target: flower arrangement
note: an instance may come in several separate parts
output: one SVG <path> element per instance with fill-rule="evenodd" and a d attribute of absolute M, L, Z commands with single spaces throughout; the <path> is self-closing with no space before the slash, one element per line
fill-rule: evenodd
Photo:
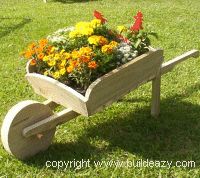
<path fill-rule="evenodd" d="M 130 27 L 118 26 L 116 31 L 108 27 L 106 18 L 104 18 L 103 14 L 95 10 L 94 13 L 94 19 L 89 22 L 79 22 L 73 27 L 69 27 L 61 29 L 50 35 L 45 39 L 41 39 L 40 41 L 31 43 L 23 54 L 23 57 L 30 60 L 30 65 L 34 66 L 37 73 L 51 77 L 75 89 L 80 93 L 84 94 L 89 85 L 96 79 L 101 76 L 142 54 L 149 51 L 150 41 L 148 35 L 153 34 L 153 33 L 143 31 L 143 14 L 139 11 L 134 18 L 134 22 Z"/>

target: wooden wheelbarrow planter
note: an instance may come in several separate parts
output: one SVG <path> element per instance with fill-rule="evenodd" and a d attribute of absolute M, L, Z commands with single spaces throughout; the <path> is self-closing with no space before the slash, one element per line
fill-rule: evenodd
<path fill-rule="evenodd" d="M 103 76 L 99 78 L 90 85 L 86 92 L 85 97 L 71 88 L 53 79 L 46 76 L 34 73 L 35 68 L 27 64 L 27 71 L 26 78 L 32 86 L 37 94 L 41 95 L 48 100 L 43 103 L 36 102 L 30 100 L 21 102 L 10 109 L 3 122 L 1 130 L 1 137 L 4 148 L 10 153 L 19 159 L 25 159 L 34 155 L 41 151 L 46 150 L 50 145 L 56 129 L 56 126 L 75 118 L 79 115 L 88 116 L 92 115 L 101 110 L 144 83 L 152 81 L 152 99 L 151 112 L 152 116 L 158 116 L 160 111 L 160 93 L 161 75 L 162 75 L 172 70 L 175 65 L 191 57 L 197 58 L 200 53 L 196 50 L 192 50 L 163 64 L 163 50 L 157 49 L 150 49 L 152 50 L 140 56 Z M 54 114 L 53 111 L 59 104 L 67 108 L 62 111 Z"/>

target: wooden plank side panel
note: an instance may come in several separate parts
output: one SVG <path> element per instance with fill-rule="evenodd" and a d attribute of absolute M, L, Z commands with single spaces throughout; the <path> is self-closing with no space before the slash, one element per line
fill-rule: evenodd
<path fill-rule="evenodd" d="M 25 75 L 27 79 L 32 86 L 35 92 L 40 95 L 46 98 L 57 103 L 58 104 L 65 106 L 63 107 L 68 107 L 79 113 L 83 115 L 87 115 L 87 110 L 86 105 L 87 99 L 82 95 L 77 92 L 71 88 L 53 79 L 39 74 L 33 73 L 29 73 Z"/>
<path fill-rule="evenodd" d="M 88 115 L 91 115 L 96 112 L 101 110 L 101 109 L 117 100 L 124 95 L 128 93 L 142 84 L 154 78 L 160 68 L 163 58 L 163 51 L 161 50 L 155 50 L 157 51 L 147 53 L 147 54 L 142 55 L 130 62 L 117 69 L 116 69 L 95 81 L 88 89 L 85 96 L 89 98 L 87 103 L 88 111 Z"/>

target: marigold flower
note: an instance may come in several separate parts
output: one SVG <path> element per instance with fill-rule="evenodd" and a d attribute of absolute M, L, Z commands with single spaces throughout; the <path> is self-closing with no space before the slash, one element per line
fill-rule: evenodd
<path fill-rule="evenodd" d="M 61 68 L 65 67 L 66 63 L 67 63 L 66 60 L 62 60 L 59 66 L 59 68 Z"/>
<path fill-rule="evenodd" d="M 30 65 L 34 66 L 35 64 L 36 66 L 36 62 L 37 63 L 35 59 L 33 59 L 30 61 Z"/>
<path fill-rule="evenodd" d="M 64 54 L 66 60 L 67 58 L 67 60 L 71 58 L 71 54 L 66 52 Z"/>
<path fill-rule="evenodd" d="M 68 68 L 67 66 L 67 72 L 70 73 L 73 71 L 74 68 L 71 64 Z"/>
<path fill-rule="evenodd" d="M 46 46 L 48 44 L 48 40 L 46 39 L 42 39 L 39 41 L 39 45 L 42 47 Z"/>
<path fill-rule="evenodd" d="M 61 78 L 59 77 L 61 76 L 59 71 L 57 71 L 53 73 L 53 78 L 57 79 Z"/>
<path fill-rule="evenodd" d="M 86 63 L 90 61 L 91 59 L 91 57 L 89 56 L 81 56 L 80 58 L 82 61 Z"/>
<path fill-rule="evenodd" d="M 63 54 L 65 51 L 63 48 L 60 52 L 60 54 Z"/>
<path fill-rule="evenodd" d="M 106 45 L 102 46 L 101 50 L 103 53 L 110 54 L 112 53 L 113 47 L 110 45 Z"/>
<path fill-rule="evenodd" d="M 55 54 L 54 58 L 55 60 L 59 60 L 60 59 L 60 55 L 59 54 Z"/>
<path fill-rule="evenodd" d="M 25 52 L 24 55 L 25 58 L 30 59 L 34 53 L 34 51 L 30 50 L 29 50 Z"/>
<path fill-rule="evenodd" d="M 76 59 L 80 57 L 79 51 L 75 50 L 74 51 L 73 50 L 71 54 L 73 59 Z"/>
<path fill-rule="evenodd" d="M 70 66 L 75 67 L 79 65 L 79 61 L 77 60 L 73 60 L 71 61 L 70 62 Z"/>
<path fill-rule="evenodd" d="M 44 53 L 41 53 L 37 56 L 39 60 L 42 60 L 44 57 Z"/>
<path fill-rule="evenodd" d="M 31 50 L 34 50 L 32 49 L 36 47 L 36 43 L 32 42 L 34 43 L 29 44 L 28 48 Z"/>
<path fill-rule="evenodd" d="M 104 24 L 108 21 L 107 20 L 106 17 L 105 19 L 102 13 L 98 11 L 95 10 L 94 13 L 94 17 L 97 17 L 95 18 L 101 20 L 101 23 Z"/>
<path fill-rule="evenodd" d="M 56 65 L 56 61 L 53 59 L 51 59 L 47 62 L 50 67 L 55 66 Z"/>
<path fill-rule="evenodd" d="M 64 75 L 66 73 L 66 69 L 64 68 L 63 68 L 59 70 L 60 75 Z"/>
<path fill-rule="evenodd" d="M 35 53 L 39 53 L 37 54 L 42 53 L 43 53 L 44 48 L 42 47 L 38 47 L 36 48 L 35 49 Z"/>
<path fill-rule="evenodd" d="M 92 61 L 88 63 L 88 67 L 91 69 L 96 69 L 98 65 L 97 65 L 96 61 Z"/>
<path fill-rule="evenodd" d="M 119 44 L 115 41 L 111 41 L 109 44 L 110 46 L 115 47 Z"/>
<path fill-rule="evenodd" d="M 90 36 L 88 39 L 89 44 L 93 44 L 97 46 L 100 46 L 98 45 L 102 46 L 106 44 L 108 44 L 108 40 L 104 37 L 102 36 L 92 35 L 94 36 Z"/>
<path fill-rule="evenodd" d="M 89 47 L 81 47 L 79 50 L 80 55 L 90 55 L 92 53 L 92 49 Z"/>
<path fill-rule="evenodd" d="M 97 19 L 93 19 L 90 23 L 91 23 L 91 27 L 93 28 L 97 28 L 97 27 L 101 26 L 101 20 Z"/>

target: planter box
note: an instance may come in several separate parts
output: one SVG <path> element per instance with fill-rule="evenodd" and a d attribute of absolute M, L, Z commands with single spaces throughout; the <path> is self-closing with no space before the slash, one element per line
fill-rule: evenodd
<path fill-rule="evenodd" d="M 85 97 L 73 89 L 67 86 L 52 78 L 42 75 L 35 73 L 34 66 L 27 64 L 27 72 L 26 77 L 36 93 L 65 107 L 71 108 L 74 111 L 85 116 L 89 116 L 101 110 L 106 106 L 116 101 L 124 95 L 128 93 L 142 84 L 146 82 L 155 78 L 157 74 L 160 70 L 161 65 L 163 61 L 163 50 L 158 49 L 150 49 L 152 50 L 142 55 L 137 57 L 131 61 L 108 73 L 94 81 L 88 88 L 86 92 Z"/>

